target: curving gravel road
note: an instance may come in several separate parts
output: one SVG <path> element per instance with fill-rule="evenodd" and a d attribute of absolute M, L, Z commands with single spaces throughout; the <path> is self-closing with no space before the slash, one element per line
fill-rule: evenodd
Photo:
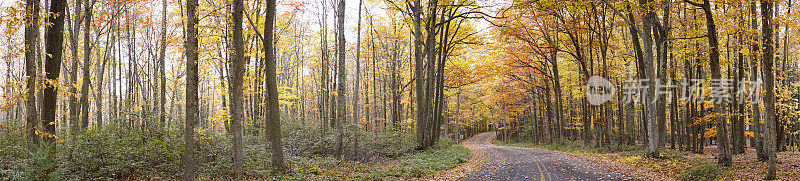
<path fill-rule="evenodd" d="M 530 148 L 498 146 L 491 144 L 495 137 L 495 132 L 488 132 L 477 135 L 473 138 L 465 141 L 464 144 L 473 149 L 480 149 L 490 155 L 486 163 L 481 167 L 479 171 L 469 176 L 466 180 L 472 181 L 473 180 L 635 180 L 634 178 L 617 173 L 612 170 L 601 165 L 596 164 L 579 157 L 564 153 L 554 151 Z"/>

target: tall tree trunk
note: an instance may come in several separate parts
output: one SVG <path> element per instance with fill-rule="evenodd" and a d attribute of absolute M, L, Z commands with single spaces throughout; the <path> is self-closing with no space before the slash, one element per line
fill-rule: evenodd
<path fill-rule="evenodd" d="M 273 41 L 274 37 L 274 27 L 276 12 L 276 0 L 267 0 L 267 11 L 264 29 L 264 41 L 263 39 L 266 63 L 266 78 L 268 95 L 267 114 L 266 125 L 267 137 L 271 144 L 270 144 L 272 152 L 272 164 L 275 169 L 279 171 L 283 171 L 287 169 L 284 160 L 283 146 L 281 138 L 281 126 L 277 87 L 276 80 L 276 64 L 274 50 L 275 49 Z"/>
<path fill-rule="evenodd" d="M 244 56 L 245 52 L 243 38 L 243 29 L 242 25 L 243 21 L 243 15 L 244 5 L 243 0 L 234 0 L 232 14 L 233 28 L 232 37 L 233 51 L 231 71 L 233 75 L 230 78 L 230 96 L 231 106 L 230 104 L 231 116 L 230 129 L 233 134 L 233 174 L 234 178 L 238 178 L 242 175 L 243 155 L 242 151 L 243 147 L 242 140 L 241 122 L 244 117 L 243 100 L 243 82 L 245 61 Z"/>
<path fill-rule="evenodd" d="M 26 94 L 27 96 L 25 104 L 26 112 L 26 146 L 29 152 L 34 152 L 39 141 L 39 137 L 36 133 L 38 126 L 37 120 L 38 116 L 36 108 L 36 89 L 37 67 L 38 58 L 35 50 L 38 48 L 39 26 L 39 13 L 40 9 L 39 4 L 39 0 L 27 0 L 25 19 L 25 35 L 24 39 L 25 47 L 25 73 L 27 77 L 26 84 Z"/>
<path fill-rule="evenodd" d="M 80 8 L 82 1 L 80 0 L 75 0 L 75 14 L 71 16 L 72 24 L 68 27 L 70 27 L 70 42 L 72 63 L 70 67 L 69 88 L 69 116 L 70 132 L 74 134 L 77 130 L 79 126 L 78 122 L 79 118 L 79 107 L 77 95 L 78 95 L 77 85 L 78 61 L 79 63 L 78 54 L 78 37 L 82 21 L 80 17 L 82 8 Z"/>
<path fill-rule="evenodd" d="M 760 107 L 758 106 L 759 100 L 753 100 L 751 107 L 753 111 L 751 120 L 754 120 L 755 132 L 754 130 L 755 143 L 755 147 L 758 159 L 761 161 L 767 161 L 767 156 L 763 146 L 764 146 L 763 138 L 762 134 L 764 133 L 764 126 L 761 120 L 762 116 L 760 112 Z M 761 80 L 761 77 L 759 73 L 758 57 L 759 49 L 758 38 L 757 34 L 753 36 L 752 44 L 750 49 L 751 55 L 751 81 Z M 756 2 L 754 1 L 750 3 L 751 15 L 751 28 L 757 29 L 757 17 Z"/>
<path fill-rule="evenodd" d="M 659 155 L 658 151 L 660 139 L 660 133 L 657 132 L 658 127 L 657 110 L 658 101 L 657 97 L 653 96 L 655 92 L 655 86 L 648 86 L 642 95 L 646 96 L 644 104 L 646 108 L 646 127 L 648 139 L 648 144 L 647 155 L 650 157 L 658 157 Z M 642 36 L 644 47 L 643 51 L 644 53 L 642 68 L 645 76 L 643 79 L 648 79 L 648 85 L 655 85 L 655 79 L 657 79 L 653 65 L 653 41 L 652 30 L 655 26 L 657 22 L 657 18 L 654 12 L 648 12 L 643 15 L 643 32 Z M 640 1 L 640 6 L 644 6 L 650 1 L 646 0 L 644 1 Z M 651 96 L 653 100 L 649 100 Z"/>
<path fill-rule="evenodd" d="M 336 147 L 337 156 L 342 157 L 344 131 L 343 130 L 343 126 L 346 122 L 346 101 L 345 99 L 346 83 L 345 50 L 346 45 L 344 32 L 345 0 L 339 0 L 337 20 L 338 21 L 337 46 L 338 61 L 337 66 L 338 70 L 337 79 L 337 122 L 336 126 L 337 126 L 338 137 Z"/>
<path fill-rule="evenodd" d="M 563 107 L 562 100 L 562 93 L 560 77 L 557 57 L 558 53 L 557 49 L 555 47 L 556 45 L 552 43 L 548 35 L 546 35 L 549 43 L 553 44 L 554 48 L 550 49 L 550 55 L 549 60 L 552 65 L 553 79 L 554 85 L 555 99 L 555 103 L 557 107 L 561 108 Z M 563 135 L 563 109 L 556 109 L 556 138 L 560 141 Z"/>
<path fill-rule="evenodd" d="M 745 138 L 745 122 L 744 116 L 745 106 L 744 102 L 744 98 L 737 94 L 745 87 L 741 87 L 744 77 L 744 57 L 742 51 L 735 51 L 738 52 L 737 57 L 735 81 L 736 83 L 734 86 L 734 95 L 736 98 L 734 103 L 738 109 L 736 111 L 735 120 L 735 130 L 731 131 L 734 138 L 733 150 L 733 154 L 744 154 L 746 145 Z M 735 46 L 737 50 L 741 49 L 741 45 L 744 45 L 743 41 L 744 37 L 741 29 L 736 35 L 737 41 L 738 39 L 738 44 Z M 741 18 L 740 26 L 744 26 L 745 22 L 744 18 Z"/>
<path fill-rule="evenodd" d="M 322 100 L 319 106 L 321 124 L 323 131 L 323 136 L 327 131 L 329 123 L 329 104 L 330 100 L 329 79 L 329 70 L 328 66 L 329 60 L 328 50 L 327 21 L 327 10 L 325 1 L 322 1 L 323 10 L 322 15 L 322 21 L 320 22 L 322 27 L 322 45 L 321 50 L 322 62 L 320 70 L 321 72 L 321 80 L 320 84 L 321 88 Z M 323 138 L 323 144 L 325 141 Z"/>
<path fill-rule="evenodd" d="M 62 57 L 64 34 L 64 16 L 47 16 L 48 18 L 47 24 L 51 26 L 46 26 L 45 49 L 48 56 L 45 56 L 45 74 L 48 84 L 57 83 L 60 74 Z M 42 125 L 47 135 L 44 135 L 44 140 L 51 147 L 52 151 L 55 151 L 55 123 L 57 103 L 58 85 L 47 85 L 43 91 L 43 100 L 41 118 L 42 116 Z M 50 6 L 49 14 L 65 14 L 65 9 L 67 5 L 66 0 L 52 0 Z"/>
<path fill-rule="evenodd" d="M 162 126 L 166 124 L 166 114 L 165 110 L 166 94 L 166 88 L 165 83 L 166 85 L 165 76 L 166 78 L 165 71 L 166 67 L 165 62 L 166 47 L 168 46 L 166 39 L 167 39 L 166 31 L 167 31 L 166 27 L 167 15 L 168 15 L 167 6 L 168 5 L 166 0 L 162 0 L 162 18 L 161 27 L 162 25 L 161 32 L 161 44 L 159 58 L 159 62 L 160 66 L 159 71 L 160 77 L 159 75 L 160 80 L 159 97 L 159 106 L 158 104 L 159 110 L 159 121 L 162 125 Z"/>
<path fill-rule="evenodd" d="M 773 31 L 771 23 L 773 15 L 772 14 L 773 11 L 772 0 L 761 0 L 762 26 L 762 43 L 764 47 L 762 50 L 763 65 L 764 69 L 763 74 L 766 93 L 764 102 L 766 110 L 766 120 L 765 118 L 766 127 L 764 131 L 765 140 L 764 141 L 764 145 L 768 162 L 766 180 L 774 180 L 776 177 L 776 152 L 776 125 L 775 98 L 773 66 L 774 66 L 773 59 Z"/>
<path fill-rule="evenodd" d="M 667 77 L 666 73 L 667 69 L 667 59 L 668 49 L 667 42 L 669 33 L 670 11 L 669 1 L 665 1 L 663 9 L 663 18 L 662 25 L 656 29 L 655 40 L 657 56 L 656 54 L 657 70 L 657 78 L 662 85 L 667 83 Z M 658 118 L 659 148 L 665 147 L 667 134 L 666 127 L 666 116 L 667 118 L 666 103 L 668 101 L 657 92 L 661 90 L 657 90 L 653 92 L 658 102 L 657 107 Z"/>
<path fill-rule="evenodd" d="M 104 84 L 104 78 L 107 62 L 108 64 L 110 54 L 112 53 L 113 45 L 114 38 L 112 38 L 111 29 L 109 28 L 109 33 L 106 38 L 106 46 L 102 64 L 97 70 L 98 76 L 97 86 L 96 87 L 97 91 L 97 95 L 95 96 L 96 112 L 95 111 L 97 129 L 101 129 L 103 125 L 103 115 L 102 96 L 104 89 L 103 82 Z"/>
<path fill-rule="evenodd" d="M 714 21 L 711 6 L 709 0 L 704 0 L 700 7 L 703 9 L 706 19 L 707 37 L 710 48 L 710 52 L 709 59 L 710 59 L 709 68 L 711 71 L 712 80 L 722 81 L 722 80 L 719 62 L 719 45 L 717 37 L 716 25 Z M 727 121 L 724 116 L 714 116 L 714 121 L 716 122 L 717 126 L 718 156 L 718 164 L 725 166 L 730 166 L 732 161 L 730 150 L 730 145 L 728 138 L 727 129 L 728 131 Z M 715 100 L 714 112 L 720 115 L 724 115 L 725 113 L 724 106 L 722 98 Z"/>
<path fill-rule="evenodd" d="M 671 88 L 672 96 L 671 94 L 670 109 L 670 141 L 672 149 L 676 149 L 676 138 L 679 143 L 681 138 L 678 136 L 680 128 L 679 128 L 681 124 L 678 124 L 679 120 L 678 107 L 678 101 L 677 87 Z M 675 69 L 677 69 L 676 62 L 672 54 L 670 54 L 670 62 L 672 67 L 675 68 L 670 74 L 671 80 L 676 80 Z M 669 84 L 675 85 L 674 81 Z M 680 146 L 680 144 L 677 145 Z"/>
<path fill-rule="evenodd" d="M 686 99 L 686 103 L 687 109 L 686 114 L 684 120 L 684 125 L 686 128 L 686 138 L 688 150 L 695 151 L 695 138 L 696 140 L 698 135 L 694 134 L 694 129 L 697 125 L 694 124 L 695 109 L 695 101 L 690 99 Z M 684 60 L 684 66 L 686 70 L 685 75 L 685 80 L 689 81 L 694 78 L 694 68 L 692 64 L 688 58 Z M 688 92 L 689 96 L 693 94 L 692 92 Z"/>
<path fill-rule="evenodd" d="M 415 0 L 412 8 L 411 6 L 414 28 L 414 67 L 416 91 L 416 101 L 417 107 L 416 114 L 417 139 L 418 149 L 424 149 L 425 141 L 427 117 L 426 118 L 427 105 L 424 98 L 426 97 L 423 79 L 424 79 L 423 67 L 424 67 L 422 47 L 421 17 L 421 0 Z"/>
<path fill-rule="evenodd" d="M 779 118 L 781 113 L 781 107 L 776 107 L 776 114 L 773 119 L 776 123 L 776 130 L 775 132 L 776 136 L 776 140 L 775 144 L 776 148 L 776 152 L 780 152 L 785 150 L 784 126 Z M 781 56 L 777 50 L 780 50 L 780 29 L 779 22 L 773 22 L 773 33 L 774 31 L 773 40 L 774 44 L 773 51 L 773 67 L 775 67 L 780 61 Z M 779 3 L 777 3 L 773 0 L 772 4 L 774 5 L 773 12 L 773 17 L 778 17 L 780 9 L 779 7 Z M 774 74 L 780 76 L 781 72 L 773 70 Z M 778 90 L 776 90 L 776 94 L 780 94 Z M 776 100 L 776 103 L 780 103 L 780 101 Z M 776 85 L 776 87 L 780 87 L 780 85 Z"/>
<path fill-rule="evenodd" d="M 353 119 L 353 124 L 359 124 L 360 120 L 360 116 L 359 97 L 360 93 L 359 92 L 360 88 L 361 76 L 360 57 L 361 43 L 361 14 L 362 10 L 363 0 L 359 0 L 358 12 L 357 29 L 356 55 L 355 64 L 355 70 L 356 68 L 355 77 L 355 84 L 353 90 Z"/>
<path fill-rule="evenodd" d="M 195 157 L 195 145 L 194 140 L 195 128 L 200 115 L 198 101 L 198 85 L 199 81 L 198 68 L 198 30 L 197 26 L 199 22 L 197 11 L 199 5 L 198 0 L 187 0 L 186 3 L 187 13 L 186 28 L 185 53 L 187 61 L 186 62 L 186 83 L 185 90 L 186 94 L 185 123 L 184 133 L 185 149 L 183 157 L 183 169 L 184 167 L 183 181 L 195 180 L 196 170 Z"/>
<path fill-rule="evenodd" d="M 454 139 L 456 143 L 460 143 L 460 113 L 461 95 L 462 91 L 460 89 L 457 93 L 456 108 L 454 130 L 454 135 L 455 139 Z M 536 101 L 532 99 L 531 101 Z"/>
<path fill-rule="evenodd" d="M 786 115 L 786 111 L 778 111 L 783 113 L 781 117 L 787 118 L 783 126 L 780 122 L 776 123 L 778 130 L 777 132 L 778 136 L 778 152 L 787 150 L 786 146 L 792 141 L 786 139 L 792 139 L 786 133 L 785 129 L 789 127 L 788 122 L 788 115 Z M 788 71 L 787 68 L 787 62 L 789 62 L 788 40 L 789 30 L 789 23 L 784 24 L 784 32 L 785 30 L 782 55 L 783 58 L 775 61 L 776 66 L 782 63 L 781 73 L 776 73 L 778 76 L 783 75 L 785 78 Z M 786 16 L 791 15 L 792 0 L 788 0 L 787 3 L 788 4 Z M 787 81 L 790 79 L 784 78 L 781 85 L 788 86 L 789 83 Z M 775 12 L 777 17 L 779 7 L 777 9 L 778 3 L 774 3 L 776 4 Z M 776 40 L 778 37 L 778 31 L 776 31 Z M 777 28 L 777 24 L 776 22 L 776 30 Z M 779 120 L 776 116 L 776 120 Z"/>
<path fill-rule="evenodd" d="M 401 81 L 398 75 L 399 74 L 398 67 L 398 61 L 399 63 L 398 57 L 400 53 L 400 46 L 396 41 L 395 43 L 392 61 L 390 65 L 391 77 L 391 90 L 390 88 L 392 99 L 392 125 L 393 131 L 401 131 L 400 123 L 401 121 L 400 110 L 402 106 L 401 101 L 401 89 L 399 86 L 399 81 Z"/>
<path fill-rule="evenodd" d="M 424 101 L 427 106 L 424 110 L 426 115 L 426 122 L 424 127 L 426 130 L 425 140 L 423 148 L 427 148 L 432 146 L 433 136 L 433 131 L 432 130 L 435 124 L 435 117 L 434 112 L 435 106 L 432 105 L 435 94 L 435 72 L 437 64 L 436 57 L 437 52 L 435 47 L 436 45 L 437 4 L 438 0 L 431 0 L 428 4 L 428 12 L 429 14 L 426 26 L 427 34 L 425 44 L 425 54 L 427 59 L 426 62 L 427 67 L 425 79 L 425 94 Z"/>
<path fill-rule="evenodd" d="M 89 36 L 91 28 L 92 12 L 92 3 L 88 0 L 84 0 L 84 6 L 85 10 L 84 17 L 85 26 L 84 31 L 84 43 L 83 41 L 84 54 L 83 67 L 82 72 L 83 72 L 80 103 L 81 121 L 80 126 L 81 130 L 85 130 L 88 126 L 89 122 L 89 117 L 88 112 L 89 106 L 88 99 L 90 79 L 90 67 L 91 63 L 90 56 L 91 58 L 90 38 Z"/>

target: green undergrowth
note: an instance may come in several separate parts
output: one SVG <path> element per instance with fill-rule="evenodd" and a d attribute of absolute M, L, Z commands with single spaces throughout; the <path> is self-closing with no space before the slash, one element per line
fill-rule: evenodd
<path fill-rule="evenodd" d="M 386 180 L 416 178 L 451 168 L 467 160 L 471 156 L 468 149 L 445 138 L 432 148 L 416 152 L 413 132 L 366 132 L 352 125 L 346 125 L 342 140 L 343 148 L 341 157 L 335 157 L 334 144 L 339 136 L 332 131 L 320 131 L 319 126 L 304 125 L 299 121 L 291 120 L 282 125 L 285 159 L 290 169 L 285 173 L 275 173 L 271 165 L 271 147 L 262 133 L 256 133 L 257 127 L 246 127 L 248 131 L 243 136 L 243 180 Z M 26 142 L 20 119 L 0 126 L 0 180 L 177 180 L 183 175 L 182 157 L 185 153 L 181 125 L 161 126 L 133 126 L 125 124 L 113 124 L 74 133 L 59 131 L 55 147 L 41 147 L 30 153 L 25 146 Z M 196 150 L 194 154 L 198 180 L 232 180 L 232 136 L 223 131 L 198 128 L 195 135 Z M 123 120 L 112 119 L 110 123 L 127 123 Z M 151 117 L 147 117 L 146 122 L 155 122 Z"/>
<path fill-rule="evenodd" d="M 28 152 L 25 148 L 25 139 L 22 131 L 15 130 L 0 130 L 0 180 L 172 180 L 180 178 L 183 171 L 181 167 L 181 157 L 184 151 L 180 132 L 160 129 L 128 129 L 109 125 L 102 130 L 82 132 L 74 135 L 66 135 L 56 143 L 56 148 L 41 147 L 35 152 Z M 306 141 L 310 145 L 321 145 L 311 141 L 314 137 L 288 134 L 286 139 L 294 142 L 285 144 L 286 160 L 290 170 L 285 173 L 276 174 L 270 166 L 270 145 L 263 143 L 264 137 L 244 136 L 244 180 L 404 180 L 422 177 L 452 168 L 468 160 L 471 155 L 468 149 L 447 139 L 443 138 L 438 145 L 423 151 L 413 151 L 413 140 L 411 134 L 382 133 L 358 135 L 358 148 L 348 147 L 342 159 L 323 152 L 324 147 L 308 146 L 301 145 Z M 195 154 L 198 171 L 198 180 L 229 180 L 231 173 L 231 142 L 227 135 L 210 133 L 199 130 L 196 141 L 197 149 Z M 312 151 L 317 148 L 323 151 Z"/>
<path fill-rule="evenodd" d="M 274 177 L 275 180 L 404 180 L 423 177 L 422 176 L 435 174 L 441 171 L 451 169 L 462 163 L 466 162 L 471 157 L 471 152 L 466 147 L 456 144 L 449 140 L 443 139 L 439 144 L 427 150 L 409 153 L 394 159 L 371 162 L 365 162 L 341 161 L 337 159 L 329 157 L 315 157 L 311 158 L 301 157 L 296 157 L 291 159 L 292 168 L 291 173 L 284 176 Z"/>
<path fill-rule="evenodd" d="M 725 168 L 719 165 L 714 163 L 710 162 L 703 164 L 687 170 L 683 172 L 683 173 L 679 178 L 680 180 L 689 181 L 711 181 L 715 180 L 720 177 L 724 176 L 726 172 Z"/>

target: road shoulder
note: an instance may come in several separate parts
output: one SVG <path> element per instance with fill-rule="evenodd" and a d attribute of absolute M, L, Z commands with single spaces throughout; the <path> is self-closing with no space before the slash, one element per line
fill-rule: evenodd
<path fill-rule="evenodd" d="M 450 181 L 461 180 L 465 178 L 479 170 L 485 164 L 488 159 L 489 155 L 484 148 L 479 147 L 474 144 L 478 142 L 475 136 L 461 142 L 465 147 L 469 148 L 472 154 L 469 160 L 451 169 L 434 174 L 423 177 L 421 180 L 440 181 Z M 489 142 L 485 144 L 491 144 L 491 140 L 494 140 L 494 135 L 485 141 Z"/>

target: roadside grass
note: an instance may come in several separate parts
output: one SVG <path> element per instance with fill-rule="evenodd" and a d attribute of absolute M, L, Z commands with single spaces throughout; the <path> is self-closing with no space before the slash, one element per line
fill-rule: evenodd
<path fill-rule="evenodd" d="M 725 168 L 719 165 L 709 162 L 693 168 L 686 170 L 679 178 L 680 180 L 703 181 L 712 181 L 722 176 L 726 173 Z"/>
<path fill-rule="evenodd" d="M 273 180 L 401 180 L 418 179 L 426 175 L 432 175 L 455 167 L 462 163 L 466 162 L 471 156 L 470 150 L 463 146 L 448 140 L 442 140 L 439 144 L 430 149 L 422 151 L 407 154 L 394 159 L 365 163 L 350 161 L 343 161 L 330 157 L 294 157 L 289 161 L 292 167 L 291 173 L 283 176 L 272 177 Z"/>
<path fill-rule="evenodd" d="M 720 167 L 715 164 L 709 159 L 685 154 L 679 151 L 664 149 L 660 150 L 661 158 L 651 158 L 645 157 L 645 149 L 639 146 L 621 145 L 612 145 L 604 147 L 599 147 L 587 146 L 581 141 L 564 141 L 559 143 L 542 144 L 538 144 L 527 142 L 520 142 L 506 143 L 498 142 L 497 145 L 535 148 L 559 151 L 563 152 L 581 154 L 622 163 L 637 170 L 643 170 L 655 172 L 671 178 L 685 180 L 704 180 L 702 178 L 709 178 L 712 180 L 725 176 L 725 169 L 715 169 Z"/>

